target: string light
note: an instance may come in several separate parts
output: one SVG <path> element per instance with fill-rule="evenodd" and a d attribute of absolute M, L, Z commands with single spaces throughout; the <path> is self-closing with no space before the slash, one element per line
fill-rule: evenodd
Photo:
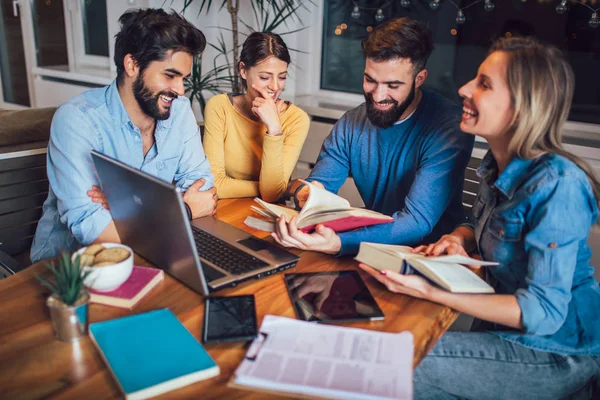
<path fill-rule="evenodd" d="M 386 18 L 382 10 L 391 4 L 393 0 L 389 0 L 380 6 L 376 7 L 367 7 L 359 6 L 357 2 L 353 1 L 354 5 L 351 15 L 352 18 L 356 19 L 360 18 L 361 14 L 361 10 L 368 11 L 376 11 L 374 18 L 377 23 L 381 22 Z M 410 6 L 410 0 L 402 0 L 400 4 L 404 7 Z"/>
<path fill-rule="evenodd" d="M 559 0 L 554 10 L 559 14 L 564 14 L 569 12 L 570 4 L 578 4 L 586 7 L 592 11 L 591 17 L 588 21 L 589 27 L 594 28 L 600 27 L 600 8 L 595 9 L 588 4 L 597 5 L 596 0 Z M 366 11 L 375 12 L 374 17 L 375 23 L 380 23 L 387 18 L 383 10 L 391 4 L 394 0 L 386 0 L 384 4 L 373 7 L 367 7 L 359 6 L 358 1 L 352 0 L 353 8 L 351 14 L 352 19 L 359 19 L 362 15 L 361 11 Z M 447 0 L 443 3 L 449 3 L 457 9 L 456 23 L 460 25 L 464 24 L 466 20 L 465 10 L 479 3 L 484 2 L 484 11 L 489 12 L 494 11 L 496 6 L 494 0 L 475 0 L 471 3 L 463 7 L 459 7 L 454 0 Z M 441 0 L 427 0 L 431 10 L 436 11 L 442 6 Z M 404 8 L 409 8 L 415 0 L 400 0 L 399 5 Z M 558 0 L 538 0 L 538 2 L 549 2 Z M 520 0 L 524 3 L 528 0 Z"/>
<path fill-rule="evenodd" d="M 571 0 L 571 3 L 579 4 L 584 6 L 592 11 L 591 19 L 588 21 L 588 25 L 592 28 L 596 28 L 600 26 L 600 18 L 598 14 L 600 10 L 600 8 L 596 9 L 593 8 L 585 2 L 578 0 Z M 563 14 L 569 11 L 568 2 L 567 0 L 560 0 L 560 3 L 556 7 L 556 12 L 559 14 Z M 590 4 L 595 4 L 595 2 L 591 1 Z"/>
<path fill-rule="evenodd" d="M 559 4 L 556 7 L 556 12 L 559 14 L 563 14 L 568 11 L 567 0 L 561 0 Z"/>
<path fill-rule="evenodd" d="M 591 18 L 588 22 L 589 26 L 592 28 L 598 28 L 600 25 L 600 19 L 596 10 L 594 13 L 593 11 Z"/>

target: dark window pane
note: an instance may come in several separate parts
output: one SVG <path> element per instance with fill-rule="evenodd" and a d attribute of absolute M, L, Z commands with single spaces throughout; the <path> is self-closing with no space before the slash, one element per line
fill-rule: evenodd
<path fill-rule="evenodd" d="M 107 57 L 109 56 L 106 0 L 83 0 L 84 10 L 83 16 L 84 20 L 83 22 L 85 41 L 85 51 L 87 55 L 103 56 Z"/>
<path fill-rule="evenodd" d="M 59 1 L 35 0 L 31 4 L 32 12 L 32 16 L 36 47 L 37 59 L 37 66 L 42 67 L 60 65 L 67 65 L 68 61 L 63 2 Z"/>
<path fill-rule="evenodd" d="M 499 36 L 514 35 L 534 36 L 544 42 L 554 44 L 563 51 L 574 69 L 576 77 L 576 88 L 570 120 L 600 124 L 600 28 L 591 28 L 588 23 L 593 12 L 584 5 L 572 3 L 568 12 L 560 15 L 556 11 L 557 1 L 494 0 L 495 8 L 490 13 L 484 9 L 484 2 L 453 0 L 460 7 L 465 7 L 466 22 L 462 25 L 456 24 L 457 10 L 449 0 L 442 1 L 438 11 L 432 11 L 427 0 L 410 0 L 411 5 L 407 8 L 401 7 L 401 1 L 366 1 L 326 0 L 324 18 L 322 56 L 321 89 L 357 93 L 362 93 L 364 62 L 359 43 L 367 34 L 368 29 L 378 24 L 375 17 L 379 6 L 388 4 L 381 9 L 385 19 L 404 16 L 422 21 L 428 25 L 433 33 L 435 49 L 427 65 L 429 73 L 425 86 L 431 87 L 452 100 L 459 101 L 457 90 L 465 83 L 474 77 L 479 65 L 486 56 L 488 48 L 492 41 Z M 592 8 L 600 8 L 600 0 L 586 0 Z M 356 18 L 351 17 L 355 4 L 359 5 L 360 15 Z"/>
<path fill-rule="evenodd" d="M 27 69 L 26 67 L 20 16 L 13 16 L 13 1 L 9 0 L 0 0 L 0 69 L 2 85 L 3 99 L 6 102 L 26 106 L 30 106 L 27 77 Z"/>

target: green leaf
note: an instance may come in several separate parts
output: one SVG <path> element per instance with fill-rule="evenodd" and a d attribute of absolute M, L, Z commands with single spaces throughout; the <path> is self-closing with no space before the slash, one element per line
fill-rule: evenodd
<path fill-rule="evenodd" d="M 73 257 L 68 253 L 63 253 L 58 258 L 58 262 L 48 262 L 46 265 L 48 272 L 50 272 L 54 282 L 54 284 L 38 276 L 37 278 L 43 286 L 47 288 L 64 303 L 69 306 L 75 303 L 84 290 L 83 282 L 92 271 L 84 271 L 80 261 L 79 254 Z"/>

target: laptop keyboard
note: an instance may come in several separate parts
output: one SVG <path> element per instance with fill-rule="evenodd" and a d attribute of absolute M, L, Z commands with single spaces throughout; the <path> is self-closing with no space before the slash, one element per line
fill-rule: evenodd
<path fill-rule="evenodd" d="M 239 275 L 266 267 L 270 265 L 230 244 L 220 239 L 201 230 L 193 229 L 193 233 L 199 256 L 219 267 L 235 275 Z"/>

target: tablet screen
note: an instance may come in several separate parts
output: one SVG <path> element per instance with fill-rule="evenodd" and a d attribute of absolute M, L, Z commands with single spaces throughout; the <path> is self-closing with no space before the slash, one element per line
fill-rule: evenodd
<path fill-rule="evenodd" d="M 224 297 L 212 296 L 206 298 L 204 318 L 203 337 L 203 343 L 212 343 L 236 341 L 245 341 L 254 339 L 257 334 L 257 321 L 254 297 L 253 295 L 241 295 Z"/>
<path fill-rule="evenodd" d="M 366 320 L 383 320 L 384 315 L 363 281 L 357 271 L 351 270 L 345 271 L 290 274 L 285 274 L 284 279 L 297 316 L 300 320 L 324 322 L 336 322 Z"/>

